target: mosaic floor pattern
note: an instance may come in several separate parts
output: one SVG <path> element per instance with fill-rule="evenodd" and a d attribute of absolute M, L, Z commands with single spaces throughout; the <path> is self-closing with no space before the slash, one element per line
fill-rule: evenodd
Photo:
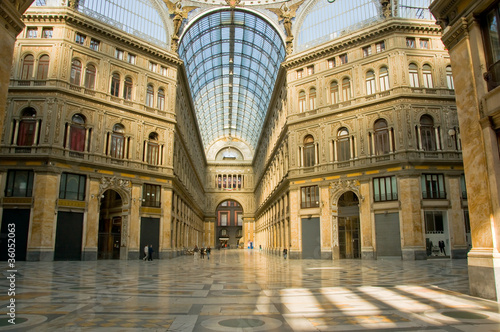
<path fill-rule="evenodd" d="M 46 262 L 18 262 L 14 297 L 8 295 L 9 282 L 7 269 L 2 270 L 0 302 L 4 312 L 0 318 L 0 330 L 13 331 L 145 331 L 207 332 L 214 331 L 419 331 L 477 332 L 500 331 L 500 313 L 498 303 L 468 296 L 467 260 L 438 259 L 425 261 L 404 261 L 393 259 L 371 261 L 353 260 L 288 260 L 253 250 L 213 250 L 210 260 L 196 259 L 192 256 L 184 256 L 169 260 L 142 261 Z M 15 299 L 16 324 L 12 326 L 6 313 L 11 298 Z"/>

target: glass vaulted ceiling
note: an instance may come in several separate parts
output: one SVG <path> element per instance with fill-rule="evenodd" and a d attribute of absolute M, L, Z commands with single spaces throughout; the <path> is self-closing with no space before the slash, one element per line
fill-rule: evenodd
<path fill-rule="evenodd" d="M 178 51 L 185 63 L 203 143 L 206 148 L 219 139 L 225 137 L 235 137 L 244 141 L 255 150 L 261 131 L 280 65 L 285 56 L 285 49 L 279 33 L 263 19 L 253 13 L 239 10 L 221 10 L 202 17 L 191 25 L 182 37 Z"/>

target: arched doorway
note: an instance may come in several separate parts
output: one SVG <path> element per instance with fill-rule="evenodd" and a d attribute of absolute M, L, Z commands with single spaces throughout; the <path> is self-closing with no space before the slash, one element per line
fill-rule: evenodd
<path fill-rule="evenodd" d="M 98 248 L 98 259 L 119 259 L 120 257 L 121 236 L 122 216 L 122 198 L 115 190 L 106 190 L 101 198 L 99 221 Z"/>
<path fill-rule="evenodd" d="M 340 258 L 360 258 L 361 247 L 360 242 L 360 231 L 359 208 L 359 200 L 356 194 L 352 191 L 348 191 L 339 198 L 338 205 L 338 224 L 339 244 Z"/>
<path fill-rule="evenodd" d="M 218 248 L 238 248 L 243 246 L 243 211 L 242 207 L 238 202 L 231 200 L 226 200 L 219 205 L 216 210 L 216 236 L 215 243 Z"/>

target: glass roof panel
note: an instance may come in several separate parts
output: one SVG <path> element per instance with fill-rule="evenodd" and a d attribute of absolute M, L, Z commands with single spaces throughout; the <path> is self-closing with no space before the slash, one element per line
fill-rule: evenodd
<path fill-rule="evenodd" d="M 203 142 L 206 147 L 221 137 L 228 136 L 238 137 L 255 149 L 261 131 L 276 78 L 280 65 L 286 54 L 283 42 L 278 32 L 262 18 L 253 13 L 241 10 L 224 9 L 203 16 L 191 25 L 183 36 L 178 49 L 180 57 L 184 60 L 189 79 Z"/>

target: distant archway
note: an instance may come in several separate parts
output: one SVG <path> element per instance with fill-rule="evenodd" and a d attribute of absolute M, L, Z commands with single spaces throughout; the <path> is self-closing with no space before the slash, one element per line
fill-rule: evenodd
<path fill-rule="evenodd" d="M 357 195 L 353 191 L 348 191 L 341 195 L 338 201 L 338 228 L 339 244 L 340 258 L 360 258 L 361 249 L 360 238 L 359 200 Z"/>
<path fill-rule="evenodd" d="M 227 200 L 220 203 L 217 208 L 216 211 L 215 243 L 218 248 L 226 248 L 233 249 L 242 247 L 243 243 L 243 208 L 239 203 L 233 200 Z"/>
<path fill-rule="evenodd" d="M 122 207 L 123 203 L 122 198 L 119 193 L 110 189 L 104 192 L 101 197 L 101 201 L 99 219 L 98 250 L 98 259 L 120 259 L 120 254 L 122 227 Z"/>

